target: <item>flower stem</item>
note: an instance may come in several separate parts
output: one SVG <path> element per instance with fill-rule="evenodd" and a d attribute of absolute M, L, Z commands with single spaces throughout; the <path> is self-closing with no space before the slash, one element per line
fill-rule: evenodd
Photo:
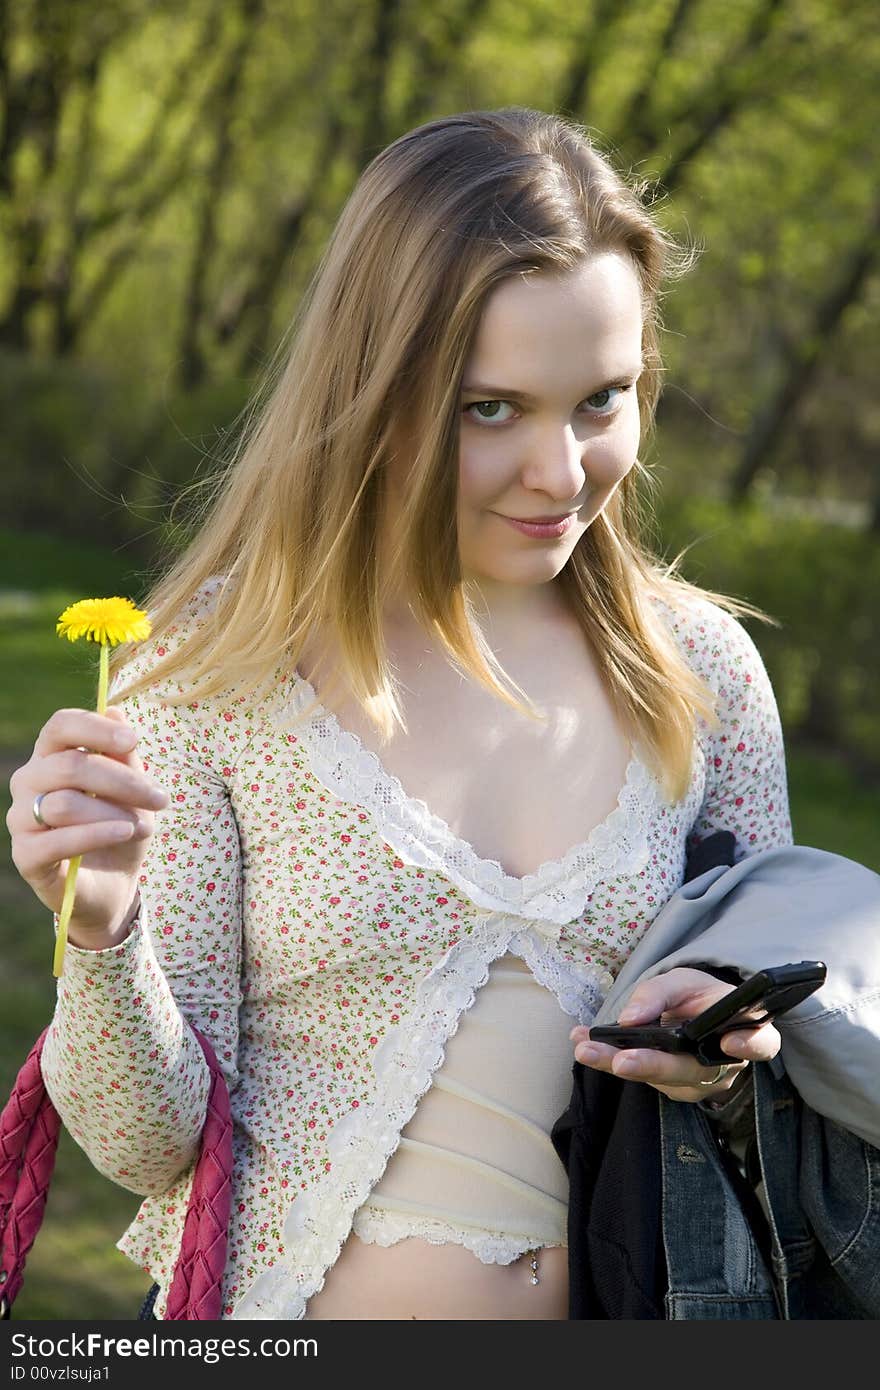
<path fill-rule="evenodd" d="M 69 922 L 73 912 L 76 879 L 82 856 L 71 857 L 68 865 L 61 911 L 59 917 L 53 962 L 53 974 L 56 979 L 62 975 Z M 100 648 L 97 712 L 102 714 L 106 712 L 109 677 L 109 646 L 105 643 L 101 643 Z"/>
<path fill-rule="evenodd" d="M 98 692 L 96 710 L 100 714 L 106 713 L 107 698 L 109 681 L 109 646 L 103 642 L 100 647 Z"/>
<path fill-rule="evenodd" d="M 76 878 L 82 856 L 75 856 L 70 859 L 66 876 L 64 894 L 58 925 L 53 962 L 53 974 L 57 979 L 62 974 L 64 957 L 67 940 L 68 927 L 74 903 Z"/>

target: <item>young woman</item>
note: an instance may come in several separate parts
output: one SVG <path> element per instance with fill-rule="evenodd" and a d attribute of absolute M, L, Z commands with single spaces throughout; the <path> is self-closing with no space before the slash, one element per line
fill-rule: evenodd
<path fill-rule="evenodd" d="M 751 609 L 683 582 L 640 544 L 635 513 L 641 432 L 650 428 L 660 386 L 658 305 L 664 281 L 688 261 L 578 126 L 549 113 L 512 108 L 439 118 L 404 135 L 372 160 L 350 195 L 299 312 L 295 331 L 194 538 L 149 596 L 151 640 L 116 654 L 110 713 L 60 709 L 39 733 L 31 760 L 13 776 L 14 862 L 48 909 L 59 910 L 68 855 L 83 854 L 69 947 L 43 1063 L 47 1086 L 67 1126 L 101 1172 L 147 1199 L 119 1246 L 159 1283 L 162 1316 L 204 1115 L 209 1074 L 189 1022 L 210 1036 L 230 1084 L 235 1125 L 235 1187 L 223 1305 L 226 1318 L 563 1319 L 567 1316 L 566 1177 L 548 1135 L 571 1092 L 572 1026 L 589 1024 L 613 976 L 682 879 L 686 848 L 719 827 L 735 832 L 739 857 L 790 840 L 781 724 L 760 655 L 733 613 Z M 635 1078 L 687 1103 L 725 1094 L 748 1061 L 774 1055 L 779 1035 L 766 1024 L 719 1070 L 655 1053 L 637 1057 Z M 669 972 L 654 1003 L 692 1015 L 731 987 L 699 971 Z"/>

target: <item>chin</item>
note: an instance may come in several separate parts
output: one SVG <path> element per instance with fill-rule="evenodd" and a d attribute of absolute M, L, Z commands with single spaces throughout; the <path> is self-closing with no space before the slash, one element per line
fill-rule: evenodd
<path fill-rule="evenodd" d="M 503 586 L 524 591 L 541 588 L 555 580 L 565 567 L 570 557 L 571 552 L 567 550 L 564 554 L 545 558 L 543 563 L 532 562 L 528 568 L 500 565 L 462 565 L 462 574 L 465 582 Z"/>

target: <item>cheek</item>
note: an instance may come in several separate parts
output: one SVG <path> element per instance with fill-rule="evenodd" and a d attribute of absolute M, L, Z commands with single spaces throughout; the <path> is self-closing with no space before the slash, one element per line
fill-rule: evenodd
<path fill-rule="evenodd" d="M 477 503 L 497 496 L 498 492 L 509 483 L 509 464 L 506 468 L 499 459 L 493 459 L 493 451 L 487 448 L 482 449 L 462 443 L 459 448 L 459 495 L 461 503 Z"/>
<path fill-rule="evenodd" d="M 605 489 L 617 486 L 634 466 L 640 439 L 639 421 L 637 416 L 634 421 L 625 419 L 615 428 L 608 430 L 606 434 L 591 441 L 584 455 L 584 467 L 595 489 Z"/>

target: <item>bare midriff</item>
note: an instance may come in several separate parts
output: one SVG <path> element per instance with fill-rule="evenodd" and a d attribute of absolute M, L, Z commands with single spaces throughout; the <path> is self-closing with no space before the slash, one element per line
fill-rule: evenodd
<path fill-rule="evenodd" d="M 537 1284 L 532 1283 L 531 1255 L 525 1254 L 508 1265 L 485 1264 L 463 1246 L 451 1243 L 436 1245 L 419 1238 L 408 1238 L 388 1247 L 367 1245 L 351 1234 L 325 1281 L 323 1289 L 308 1302 L 304 1320 L 568 1320 L 568 1253 L 566 1247 L 541 1248 L 537 1253 Z"/>

